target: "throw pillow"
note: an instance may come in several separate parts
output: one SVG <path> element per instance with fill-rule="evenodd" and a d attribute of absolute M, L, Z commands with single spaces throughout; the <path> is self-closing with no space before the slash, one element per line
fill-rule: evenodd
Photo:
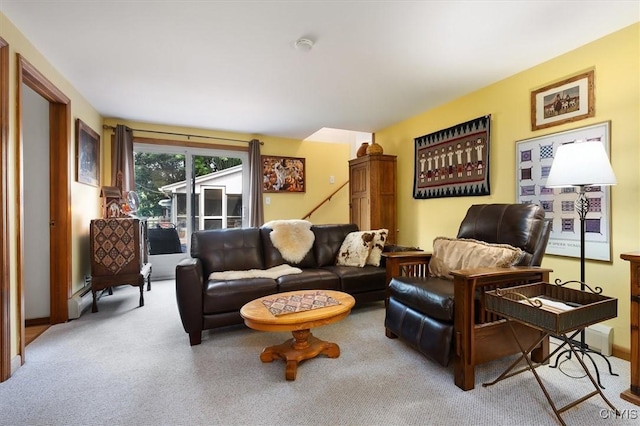
<path fill-rule="evenodd" d="M 523 250 L 506 244 L 493 244 L 471 239 L 456 239 L 441 237 L 437 237 L 434 241 L 433 253 L 429 265 L 429 271 L 431 275 L 442 278 L 452 279 L 451 270 L 455 270 L 488 267 L 508 267 L 518 264 L 525 254 Z"/>
<path fill-rule="evenodd" d="M 366 265 L 380 266 L 381 258 L 382 253 L 387 239 L 388 233 L 388 229 L 377 229 L 379 230 L 370 231 L 374 233 L 374 238 L 372 242 L 372 247 L 369 255 L 366 261 Z"/>
<path fill-rule="evenodd" d="M 338 253 L 336 261 L 336 265 L 363 267 L 366 263 L 368 257 L 370 253 L 374 237 L 374 233 L 370 231 L 356 231 L 348 234 L 343 241 Z"/>

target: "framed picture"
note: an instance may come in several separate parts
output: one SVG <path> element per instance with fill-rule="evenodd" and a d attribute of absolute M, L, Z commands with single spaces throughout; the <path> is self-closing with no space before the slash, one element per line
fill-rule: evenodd
<path fill-rule="evenodd" d="M 82 120 L 78 119 L 76 121 L 76 180 L 81 183 L 91 185 L 96 187 L 100 185 L 100 136 L 86 124 Z"/>
<path fill-rule="evenodd" d="M 282 192 L 289 193 L 303 193 L 306 191 L 305 182 L 305 158 L 268 156 L 261 156 L 263 167 L 263 192 L 272 193 Z"/>
<path fill-rule="evenodd" d="M 420 199 L 450 197 L 490 195 L 489 169 L 490 147 L 490 135 L 491 115 L 486 115 L 442 130 L 415 138 L 413 198 Z"/>
<path fill-rule="evenodd" d="M 545 212 L 546 218 L 551 221 L 552 228 L 546 252 L 548 254 L 580 258 L 580 220 L 574 206 L 578 195 L 576 187 L 554 188 L 547 188 L 545 184 L 558 146 L 568 142 L 593 141 L 601 141 L 609 153 L 610 121 L 598 124 L 536 138 L 516 142 L 516 199 L 518 203 L 532 203 L 540 205 Z M 608 186 L 591 186 L 586 188 L 586 195 L 589 200 L 589 208 L 585 221 L 585 257 L 589 259 L 611 261 L 610 200 L 610 191 Z"/>
<path fill-rule="evenodd" d="M 583 119 L 595 116 L 594 79 L 594 70 L 583 73 L 546 86 L 531 92 L 531 126 L 533 131 Z"/>

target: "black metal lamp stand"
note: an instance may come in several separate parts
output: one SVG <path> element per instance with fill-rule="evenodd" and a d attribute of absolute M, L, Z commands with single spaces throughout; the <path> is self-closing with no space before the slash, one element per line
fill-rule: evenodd
<path fill-rule="evenodd" d="M 575 209 L 578 214 L 580 221 L 580 290 L 585 291 L 587 287 L 585 279 L 585 222 L 586 216 L 589 210 L 589 201 L 586 195 L 586 185 L 578 185 L 579 191 L 578 197 L 575 202 Z M 585 338 L 585 330 L 580 330 L 580 342 L 579 351 L 583 358 L 587 357 L 591 362 L 595 370 L 598 385 L 603 389 L 605 388 L 601 383 L 598 367 L 590 354 L 594 354 L 603 358 L 607 362 L 610 375 L 618 376 L 618 374 L 613 373 L 611 364 L 605 356 L 598 352 L 591 350 L 586 343 Z M 549 366 L 552 368 L 558 367 L 561 356 L 566 354 L 566 360 L 570 359 L 572 355 L 571 350 L 564 350 L 558 354 L 554 365 Z"/>

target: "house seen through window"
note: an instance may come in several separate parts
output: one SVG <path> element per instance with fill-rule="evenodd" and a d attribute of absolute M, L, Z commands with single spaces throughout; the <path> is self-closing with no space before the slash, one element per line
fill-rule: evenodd
<path fill-rule="evenodd" d="M 239 152 L 232 152 L 143 144 L 135 143 L 134 148 L 135 182 L 140 201 L 140 206 L 137 213 L 139 217 L 146 218 L 149 231 L 150 254 L 187 253 L 191 233 L 198 230 L 242 227 L 244 219 L 244 202 L 248 199 L 245 172 L 246 154 Z"/>

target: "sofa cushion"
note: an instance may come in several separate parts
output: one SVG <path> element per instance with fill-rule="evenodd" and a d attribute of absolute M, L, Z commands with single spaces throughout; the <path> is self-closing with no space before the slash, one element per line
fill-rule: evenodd
<path fill-rule="evenodd" d="M 338 252 L 336 260 L 336 265 L 362 267 L 365 265 L 371 251 L 372 245 L 374 238 L 374 233 L 370 231 L 359 231 L 349 233 L 345 238 Z"/>
<path fill-rule="evenodd" d="M 386 287 L 386 270 L 383 268 L 366 265 L 362 268 L 347 266 L 332 265 L 323 268 L 340 278 L 340 290 L 353 295 L 380 290 L 384 291 Z"/>
<path fill-rule="evenodd" d="M 351 232 L 358 231 L 357 225 L 353 224 L 334 224 L 332 225 L 313 225 L 311 230 L 315 233 L 314 253 L 318 268 L 330 265 L 335 265 L 337 254 L 346 235 Z"/>
<path fill-rule="evenodd" d="M 192 234 L 191 257 L 200 259 L 203 265 L 203 273 L 206 278 L 212 272 L 232 270 L 264 269 L 262 250 L 262 245 L 259 228 L 232 228 L 196 231 Z"/>
<path fill-rule="evenodd" d="M 518 264 L 524 254 L 524 250 L 505 244 L 492 244 L 471 239 L 457 239 L 442 237 L 437 237 L 434 241 L 433 253 L 429 265 L 429 271 L 432 276 L 448 279 L 452 279 L 451 270 L 456 270 L 489 267 L 508 267 Z"/>
<path fill-rule="evenodd" d="M 247 278 L 249 279 L 227 280 L 210 280 L 206 282 L 203 298 L 203 314 L 221 313 L 226 312 L 239 311 L 243 305 L 257 298 L 273 294 L 277 292 L 277 284 L 274 279 L 266 278 Z"/>
<path fill-rule="evenodd" d="M 366 265 L 380 266 L 381 259 L 381 255 L 384 249 L 385 244 L 388 236 L 388 229 L 379 229 L 377 230 L 373 230 L 374 236 L 370 253 L 366 261 Z"/>
<path fill-rule="evenodd" d="M 304 269 L 301 274 L 298 274 L 290 276 L 281 276 L 276 281 L 278 285 L 278 293 L 299 290 L 309 290 L 313 289 L 322 290 L 340 290 L 340 281 L 337 276 L 324 269 Z"/>

